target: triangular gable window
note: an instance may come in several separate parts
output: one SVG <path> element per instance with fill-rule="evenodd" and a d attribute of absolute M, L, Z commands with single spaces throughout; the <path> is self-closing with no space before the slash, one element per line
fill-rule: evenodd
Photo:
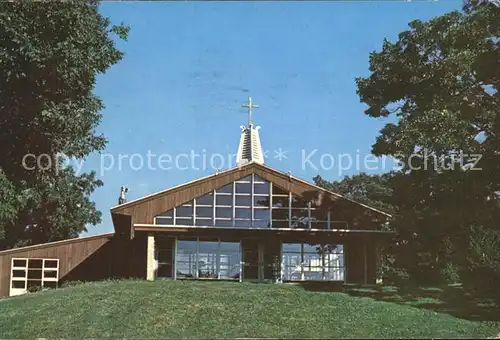
<path fill-rule="evenodd" d="M 171 210 L 158 215 L 155 219 L 155 224 L 168 225 L 243 228 L 272 228 L 331 229 L 332 225 L 329 212 L 320 209 L 298 196 L 294 195 L 282 188 L 256 175 L 252 174 L 215 190 L 212 192 L 196 198 Z"/>

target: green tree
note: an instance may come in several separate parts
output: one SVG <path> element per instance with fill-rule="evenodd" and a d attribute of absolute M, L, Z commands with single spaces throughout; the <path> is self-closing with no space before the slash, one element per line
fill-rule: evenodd
<path fill-rule="evenodd" d="M 81 159 L 93 152 L 103 150 L 107 141 L 104 136 L 96 134 L 95 130 L 101 119 L 102 101 L 92 93 L 97 76 L 122 59 L 123 55 L 115 46 L 111 33 L 123 39 L 127 38 L 128 26 L 111 26 L 110 20 L 99 13 L 98 2 L 52 2 L 42 3 L 30 2 L 0 3 L 0 106 L 0 231 L 0 249 L 76 237 L 85 229 L 86 224 L 98 224 L 102 216 L 88 196 L 101 184 L 93 172 L 86 174 L 78 174 L 70 167 L 63 167 L 60 155 Z M 33 159 L 24 158 L 26 154 L 46 155 L 37 167 Z"/>
<path fill-rule="evenodd" d="M 393 195 L 397 203 L 397 212 L 394 224 L 400 235 L 400 264 L 410 269 L 415 278 L 426 280 L 439 280 L 452 264 L 470 273 L 479 270 L 484 273 L 484 263 L 488 263 L 490 274 L 500 275 L 500 263 L 497 255 L 500 250 L 500 241 L 480 251 L 477 242 L 484 239 L 480 234 L 487 233 L 497 241 L 500 230 L 500 176 L 500 96 L 498 89 L 500 82 L 500 8 L 489 2 L 468 1 L 463 11 L 454 11 L 425 22 L 417 20 L 409 23 L 410 29 L 399 34 L 398 40 L 393 43 L 384 39 L 382 51 L 370 53 L 370 77 L 356 79 L 360 100 L 369 106 L 365 112 L 370 117 L 390 119 L 380 133 L 371 151 L 376 155 L 390 155 L 399 160 L 403 168 L 392 181 Z"/>
<path fill-rule="evenodd" d="M 323 188 L 342 195 L 347 198 L 370 206 L 389 213 L 394 213 L 394 206 L 392 202 L 392 196 L 391 179 L 394 175 L 394 173 L 389 173 L 378 175 L 370 175 L 365 173 L 362 173 L 351 176 L 346 176 L 340 181 L 326 181 L 319 175 L 313 178 L 315 184 Z"/>

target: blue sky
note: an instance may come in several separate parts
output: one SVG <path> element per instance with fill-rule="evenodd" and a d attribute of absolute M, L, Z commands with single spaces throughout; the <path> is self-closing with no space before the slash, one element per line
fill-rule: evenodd
<path fill-rule="evenodd" d="M 236 153 L 240 134 L 240 126 L 247 122 L 246 110 L 240 108 L 250 95 L 260 108 L 254 110 L 254 123 L 263 127 L 260 131 L 263 148 L 269 151 L 266 164 L 309 181 L 319 173 L 325 179 L 334 180 L 368 169 L 354 166 L 340 172 L 336 163 L 331 165 L 330 160 L 338 161 L 341 153 L 364 159 L 385 121 L 363 115 L 364 106 L 356 95 L 355 77 L 368 75 L 368 56 L 371 51 L 380 50 L 384 37 L 394 42 L 399 32 L 407 29 L 407 23 L 415 19 L 426 20 L 461 7 L 462 1 L 442 0 L 438 1 L 309 2 L 106 2 L 101 5 L 101 13 L 116 23 L 123 22 L 131 26 L 128 42 L 119 41 L 117 45 L 125 54 L 124 59 L 98 78 L 95 92 L 104 102 L 103 119 L 99 129 L 109 140 L 105 153 L 110 155 L 93 154 L 84 162 L 83 171 L 96 170 L 105 184 L 91 196 L 103 214 L 102 223 L 96 227 L 89 226 L 89 235 L 113 230 L 109 208 L 116 205 L 120 186 L 125 184 L 130 190 L 127 199 L 133 199 L 213 173 L 209 160 L 216 153 L 226 157 L 223 165 L 217 157 L 214 166 L 230 167 L 226 155 Z M 193 168 L 185 158 L 178 158 L 183 169 L 160 170 L 156 165 L 159 154 L 167 154 L 174 159 L 179 154 L 188 154 L 192 151 L 207 158 L 205 170 L 199 156 Z M 286 159 L 275 158 L 275 150 L 285 150 Z M 146 164 L 148 149 L 150 153 L 154 170 Z M 141 156 L 146 165 L 137 171 L 140 165 Z M 311 163 L 302 162 L 309 154 Z M 118 167 L 120 153 L 122 157 L 122 167 Z M 325 155 L 322 168 L 320 161 L 321 155 Z M 115 164 L 111 168 L 111 156 Z"/>

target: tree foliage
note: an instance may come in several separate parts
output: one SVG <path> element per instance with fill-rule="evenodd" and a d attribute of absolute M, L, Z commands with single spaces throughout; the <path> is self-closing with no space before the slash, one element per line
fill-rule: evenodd
<path fill-rule="evenodd" d="M 389 173 L 378 175 L 370 175 L 365 173 L 361 173 L 351 176 L 346 176 L 340 181 L 329 181 L 325 180 L 319 175 L 313 178 L 315 184 L 325 189 L 342 195 L 351 200 L 362 203 L 389 213 L 394 213 L 394 207 L 392 203 L 392 188 L 390 187 L 391 179 L 394 175 L 394 173 Z"/>
<path fill-rule="evenodd" d="M 101 119 L 102 101 L 92 93 L 97 75 L 103 73 L 123 57 L 123 53 L 116 49 L 112 33 L 125 40 L 129 29 L 125 26 L 112 26 L 109 19 L 99 14 L 97 1 L 89 2 L 20 2 L 0 3 L 0 118 L 0 241 L 0 250 L 23 244 L 31 244 L 74 237 L 85 230 L 85 224 L 98 224 L 101 215 L 89 197 L 96 187 L 102 185 L 93 172 L 88 174 L 78 174 L 70 167 L 64 167 L 59 156 L 82 158 L 95 151 L 102 151 L 107 139 L 95 131 Z M 33 158 L 24 158 L 28 153 L 41 158 L 37 166 Z"/>
<path fill-rule="evenodd" d="M 417 20 L 409 23 L 410 29 L 399 34 L 397 42 L 384 41 L 381 52 L 371 52 L 369 61 L 371 76 L 356 79 L 360 100 L 368 105 L 365 114 L 371 117 L 391 118 L 392 122 L 385 125 L 372 148 L 374 155 L 391 155 L 401 162 L 402 170 L 390 180 L 396 213 L 393 225 L 399 231 L 398 264 L 409 269 L 413 276 L 426 281 L 443 279 L 443 274 L 451 264 L 470 277 L 477 270 L 500 274 L 500 262 L 497 255 L 500 251 L 500 197 L 500 94 L 498 90 L 500 83 L 500 8 L 491 3 L 470 1 L 462 12 L 454 11 L 425 22 Z M 479 246 L 485 240 L 484 235 L 494 242 L 486 247 Z"/>

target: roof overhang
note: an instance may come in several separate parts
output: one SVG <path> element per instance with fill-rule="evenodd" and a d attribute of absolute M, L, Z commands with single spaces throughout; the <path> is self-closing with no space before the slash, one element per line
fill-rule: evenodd
<path fill-rule="evenodd" d="M 259 232 L 272 233 L 285 233 L 302 234 L 306 233 L 311 234 L 359 234 L 396 235 L 396 233 L 392 231 L 371 230 L 357 229 L 302 229 L 280 228 L 249 228 L 227 227 L 194 226 L 167 225 L 147 224 L 139 224 L 134 224 L 134 230 L 137 232 L 149 232 L 172 233 L 179 233 L 196 232 L 204 230 L 216 233 L 221 232 L 228 232 L 251 233 Z"/>

